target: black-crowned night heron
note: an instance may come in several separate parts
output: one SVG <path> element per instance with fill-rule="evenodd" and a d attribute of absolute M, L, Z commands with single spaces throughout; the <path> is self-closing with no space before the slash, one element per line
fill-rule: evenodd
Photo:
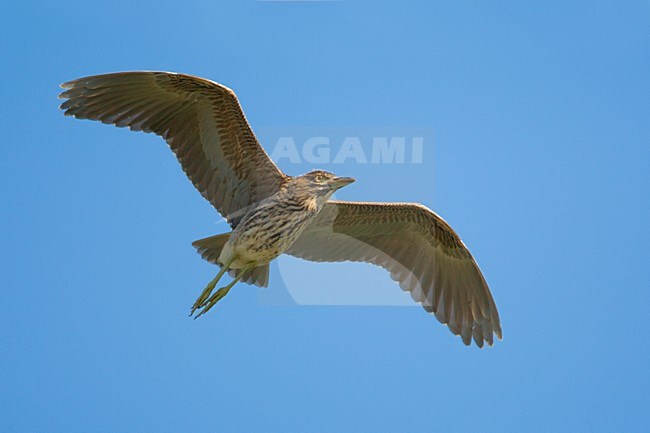
<path fill-rule="evenodd" d="M 238 280 L 264 287 L 269 283 L 269 262 L 285 253 L 308 260 L 324 262 L 361 261 L 385 267 L 404 290 L 410 291 L 413 298 L 468 345 L 473 338 L 477 345 L 493 344 L 493 335 L 502 336 L 498 312 L 486 282 L 476 262 L 459 237 L 445 221 L 421 204 L 353 202 L 328 200 L 335 190 L 351 183 L 353 179 L 318 170 L 296 177 L 285 175 L 270 159 L 255 137 L 232 90 L 215 82 L 187 75 L 162 72 L 124 72 L 81 78 L 61 85 L 66 90 L 59 96 L 67 100 L 60 106 L 67 114 L 78 118 L 97 120 L 136 131 L 153 132 L 166 140 L 187 175 L 199 191 L 231 225 L 233 232 L 206 238 L 193 243 L 203 258 L 222 267 L 215 279 L 211 281 L 192 307 L 191 315 L 200 310 L 196 317 L 210 310 Z M 234 278 L 229 284 L 213 293 L 215 286 L 226 271 Z"/>

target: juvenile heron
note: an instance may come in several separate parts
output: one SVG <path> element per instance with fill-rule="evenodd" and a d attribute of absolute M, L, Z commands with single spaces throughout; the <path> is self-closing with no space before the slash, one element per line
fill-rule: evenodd
<path fill-rule="evenodd" d="M 371 263 L 385 268 L 404 290 L 468 345 L 474 340 L 476 345 L 493 344 L 493 336 L 502 337 L 498 312 L 486 282 L 476 262 L 457 234 L 441 217 L 421 204 L 353 202 L 329 200 L 334 191 L 351 183 L 355 180 L 319 170 L 295 177 L 284 174 L 267 155 L 255 137 L 232 90 L 215 82 L 187 75 L 163 72 L 124 72 L 82 78 L 62 84 L 65 114 L 82 119 L 91 119 L 137 131 L 152 132 L 166 140 L 187 175 L 197 189 L 229 223 L 234 231 L 199 240 L 193 243 L 204 259 L 219 266 L 220 270 L 194 303 L 189 314 L 198 317 L 211 309 L 239 280 L 266 288 L 269 280 L 269 263 L 283 253 L 313 261 L 324 262 L 354 261 Z M 234 278 L 230 283 L 214 292 L 216 285 L 226 271 Z"/>

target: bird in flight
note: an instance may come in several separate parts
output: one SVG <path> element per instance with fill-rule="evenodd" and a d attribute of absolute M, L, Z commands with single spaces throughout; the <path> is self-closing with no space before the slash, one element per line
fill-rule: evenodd
<path fill-rule="evenodd" d="M 204 259 L 220 267 L 218 274 L 207 286 L 192 306 L 190 316 L 198 317 L 207 312 L 239 281 L 266 288 L 269 281 L 269 263 L 280 255 L 285 254 L 316 262 L 365 262 L 384 267 L 401 287 L 467 345 L 473 340 L 477 346 L 492 345 L 495 336 L 502 338 L 499 315 L 488 286 L 475 260 L 457 234 L 441 217 L 421 204 L 357 202 L 329 200 L 335 191 L 355 181 L 349 177 L 341 177 L 322 170 L 315 170 L 301 176 L 290 176 L 282 172 L 269 157 L 257 140 L 247 121 L 235 94 L 231 89 L 210 80 L 183 74 L 163 72 L 122 72 L 80 78 L 60 85 L 65 90 L 58 96 L 65 100 L 60 107 L 68 116 L 99 121 L 135 131 L 153 132 L 165 140 L 178 159 L 185 173 L 205 199 L 209 201 L 231 226 L 231 232 L 201 239 L 192 243 Z M 226 271 L 233 278 L 231 282 L 215 291 L 216 286 Z"/>

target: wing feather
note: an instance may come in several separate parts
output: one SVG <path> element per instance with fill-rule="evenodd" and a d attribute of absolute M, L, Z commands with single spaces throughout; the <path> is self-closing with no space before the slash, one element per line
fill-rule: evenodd
<path fill-rule="evenodd" d="M 86 77 L 62 84 L 64 90 L 59 97 L 66 100 L 60 105 L 65 114 L 79 118 L 95 120 L 136 131 L 152 132 L 164 138 L 177 157 L 184 171 L 201 194 L 235 227 L 248 207 L 275 193 L 288 177 L 278 169 L 257 141 L 233 92 L 226 87 L 211 81 L 187 75 L 163 72 L 123 72 Z"/>
<path fill-rule="evenodd" d="M 443 323 L 468 346 L 473 339 L 480 348 L 486 342 L 492 346 L 494 333 L 501 339 L 502 333 L 498 312 L 490 291 L 476 262 L 459 237 L 443 219 L 422 205 L 402 203 L 364 203 L 329 201 L 315 221 L 304 231 L 286 253 L 312 261 L 356 261 L 372 263 L 388 270 L 394 280 L 398 281 L 402 289 L 410 291 L 412 298 Z"/>

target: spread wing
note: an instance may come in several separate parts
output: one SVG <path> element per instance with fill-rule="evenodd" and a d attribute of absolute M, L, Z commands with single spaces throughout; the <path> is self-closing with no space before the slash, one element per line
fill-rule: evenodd
<path fill-rule="evenodd" d="M 122 72 L 82 78 L 62 84 L 65 90 L 59 97 L 67 100 L 60 106 L 66 114 L 82 119 L 97 120 L 136 131 L 153 132 L 166 140 L 188 177 L 203 196 L 235 227 L 248 207 L 273 194 L 287 178 L 270 159 L 256 139 L 232 90 L 215 82 L 187 75 L 162 72 Z"/>
<path fill-rule="evenodd" d="M 401 203 L 361 203 L 338 201 L 329 201 L 317 218 L 301 235 L 286 253 L 311 261 L 324 262 L 355 261 L 372 263 L 387 269 L 404 290 L 410 291 L 413 299 L 422 304 L 426 311 L 432 313 L 468 346 L 473 338 L 478 347 L 483 347 L 484 342 L 493 345 L 493 333 L 502 339 L 502 333 L 498 312 L 486 282 L 476 262 L 459 237 L 443 219 L 422 205 Z"/>

